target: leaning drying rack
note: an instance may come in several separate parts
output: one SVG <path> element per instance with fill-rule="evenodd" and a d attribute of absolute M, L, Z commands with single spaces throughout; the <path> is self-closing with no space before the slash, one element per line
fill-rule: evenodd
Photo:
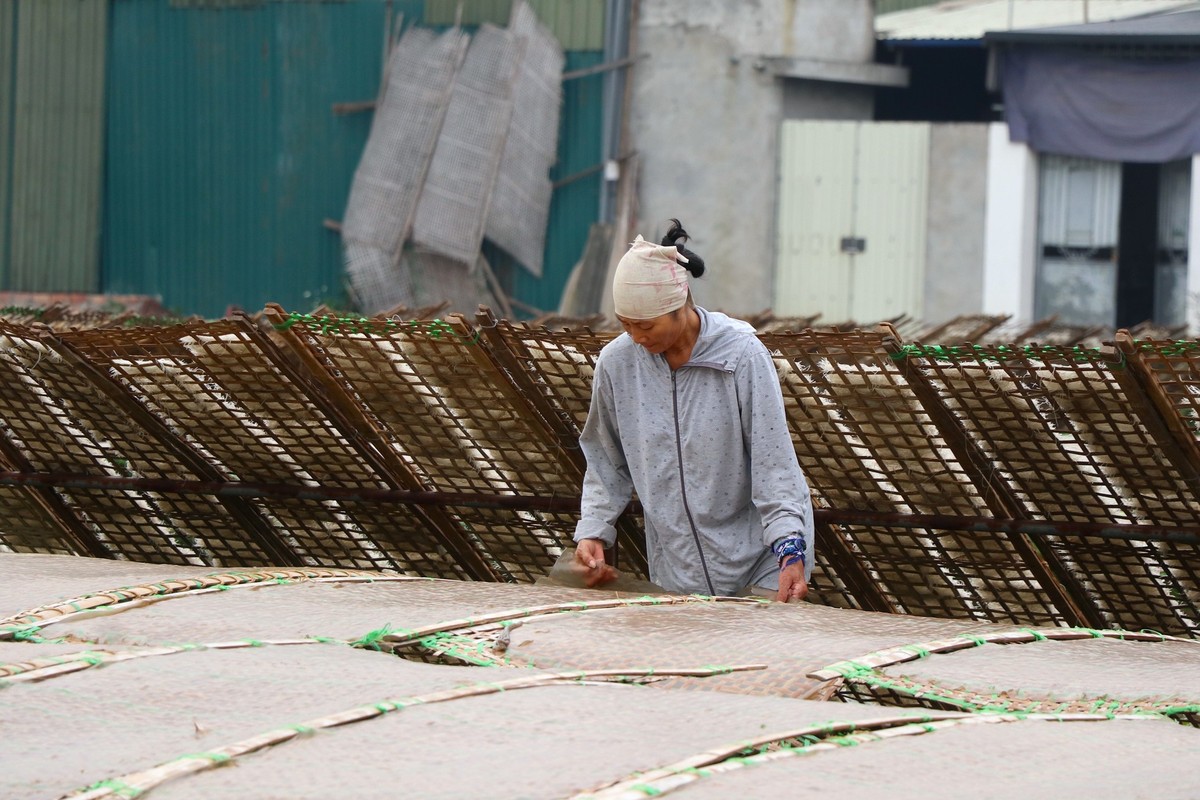
<path fill-rule="evenodd" d="M 261 315 L 127 327 L 55 329 L 31 319 L 0 322 L 0 547 L 18 552 L 72 553 L 175 564 L 373 569 L 434 577 L 527 583 L 541 576 L 571 539 L 585 464 L 576 441 L 587 412 L 593 364 L 614 332 L 511 324 L 482 307 L 475 318 L 417 319 L 296 314 L 271 304 Z M 1102 347 L 1025 344 L 923 345 L 884 323 L 873 329 L 760 332 L 778 367 L 796 453 L 813 489 L 821 553 L 812 591 L 817 602 L 844 607 L 1032 624 L 1138 628 L 1188 634 L 1200 629 L 1200 342 L 1115 336 Z M 618 523 L 621 568 L 642 575 L 646 564 L 637 504 Z"/>

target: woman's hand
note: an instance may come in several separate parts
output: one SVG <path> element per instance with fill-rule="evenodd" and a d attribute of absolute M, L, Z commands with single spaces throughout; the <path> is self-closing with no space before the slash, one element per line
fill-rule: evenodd
<path fill-rule="evenodd" d="M 577 545 L 574 559 L 576 563 L 584 569 L 583 583 L 589 588 L 611 582 L 617 578 L 617 571 L 606 563 L 605 559 L 603 541 L 596 539 L 582 539 Z"/>
<path fill-rule="evenodd" d="M 779 581 L 779 590 L 775 599 L 779 602 L 803 601 L 808 593 L 808 586 L 804 576 L 804 564 L 798 560 L 794 563 L 780 570 Z"/>

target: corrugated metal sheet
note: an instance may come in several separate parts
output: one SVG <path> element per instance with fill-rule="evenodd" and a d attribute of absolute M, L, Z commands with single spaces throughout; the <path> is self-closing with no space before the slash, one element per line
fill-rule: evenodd
<path fill-rule="evenodd" d="M 929 128 L 928 123 L 885 123 L 785 121 L 781 137 L 781 176 L 778 226 L 779 236 L 774 308 L 782 316 L 822 314 L 822 322 L 833 324 L 851 319 L 871 321 L 906 313 L 919 318 L 922 313 L 928 180 Z M 842 251 L 843 237 L 863 239 L 866 248 L 856 255 Z"/>
<path fill-rule="evenodd" d="M 1192 0 L 950 0 L 934 5 L 877 15 L 875 22 L 876 36 L 882 39 L 896 40 L 981 39 L 986 32 L 1045 27 L 1125 18 L 1192 5 Z"/>
<path fill-rule="evenodd" d="M 370 124 L 370 113 L 334 116 L 332 104 L 373 99 L 380 83 L 386 8 L 380 0 L 339 3 L 276 3 L 230 10 L 173 8 L 162 0 L 123 0 L 113 5 L 102 289 L 109 292 L 159 294 L 168 309 L 219 317 L 231 303 L 254 311 L 270 300 L 301 311 L 323 302 L 344 303 L 340 237 L 322 222 L 340 218 Z M 392 11 L 411 21 L 420 19 L 424 5 L 417 1 L 391 3 Z"/>
<path fill-rule="evenodd" d="M 8 261 L 8 238 L 10 211 L 11 142 L 14 117 L 14 69 L 16 46 L 16 13 L 18 0 L 0 0 L 0 114 L 5 123 L 0 125 L 0 287 L 8 287 L 10 281 Z"/>
<path fill-rule="evenodd" d="M 586 244 L 591 224 L 599 219 L 600 172 L 594 172 L 584 177 L 556 187 L 550 209 L 542 279 L 538 279 L 521 269 L 516 270 L 513 294 L 519 300 L 539 309 L 552 311 L 558 308 L 563 289 Z M 552 171 L 552 180 L 558 181 L 580 174 L 598 165 L 602 156 L 602 74 L 566 81 L 563 85 L 563 106 L 560 121 L 558 160 Z M 602 63 L 602 52 L 567 52 L 565 71 L 583 69 Z"/>
<path fill-rule="evenodd" d="M 554 34 L 565 50 L 601 50 L 603 45 L 605 0 L 526 0 L 541 20 Z M 461 24 L 475 25 L 487 22 L 503 26 L 508 24 L 513 0 L 426 0 L 424 23 L 431 25 L 453 25 L 461 6 Z"/>
<path fill-rule="evenodd" d="M 97 284 L 97 242 L 102 162 L 104 86 L 108 0 L 26 0 L 4 3 L 5 77 L 4 113 L 6 136 L 0 157 L 5 163 L 4 288 L 23 291 L 94 291 Z"/>

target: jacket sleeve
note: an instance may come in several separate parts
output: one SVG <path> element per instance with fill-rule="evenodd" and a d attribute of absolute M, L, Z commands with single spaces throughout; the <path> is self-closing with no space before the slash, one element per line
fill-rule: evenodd
<path fill-rule="evenodd" d="M 760 515 L 764 526 L 764 545 L 769 547 L 777 539 L 800 532 L 806 541 L 806 575 L 811 574 L 815 549 L 812 505 L 809 487 L 797 459 L 786 418 L 778 375 L 770 354 L 757 338 L 752 338 L 736 369 L 743 439 L 746 444 L 751 470 L 751 499 Z"/>
<path fill-rule="evenodd" d="M 620 438 L 612 387 L 605 368 L 604 359 L 599 359 L 596 365 L 588 416 L 579 441 L 587 463 L 582 490 L 581 516 L 574 534 L 575 542 L 590 538 L 602 540 L 607 548 L 616 542 L 615 522 L 626 507 L 632 495 L 632 482 Z"/>

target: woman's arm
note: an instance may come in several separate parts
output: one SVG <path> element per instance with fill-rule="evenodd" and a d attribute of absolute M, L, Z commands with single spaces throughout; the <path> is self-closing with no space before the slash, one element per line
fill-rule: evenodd
<path fill-rule="evenodd" d="M 743 436 L 751 469 L 751 498 L 762 519 L 764 527 L 764 546 L 772 546 L 782 539 L 798 536 L 803 537 L 804 547 L 799 569 L 781 560 L 781 595 L 790 573 L 800 572 L 801 581 L 811 577 L 814 549 L 813 514 L 809 487 L 797 461 L 786 418 L 778 376 L 769 351 L 755 338 L 740 361 L 738 371 L 738 388 Z"/>
<path fill-rule="evenodd" d="M 588 416 L 579 441 L 587 463 L 582 489 L 581 516 L 573 536 L 576 542 L 588 539 L 598 539 L 608 548 L 616 542 L 615 522 L 628 504 L 632 494 L 632 482 L 621 442 L 611 383 L 602 359 L 597 362 L 593 380 L 592 393 Z"/>

